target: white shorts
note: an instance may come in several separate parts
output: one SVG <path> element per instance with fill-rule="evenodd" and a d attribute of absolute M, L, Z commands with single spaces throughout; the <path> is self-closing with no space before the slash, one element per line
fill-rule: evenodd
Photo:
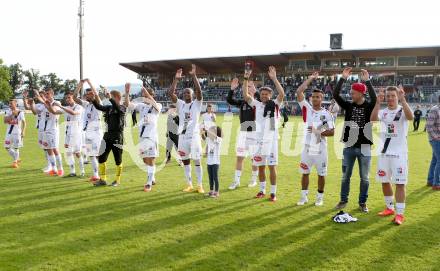
<path fill-rule="evenodd" d="M 43 148 L 47 150 L 48 149 L 58 149 L 59 147 L 59 135 L 58 131 L 47 131 L 43 133 Z"/>
<path fill-rule="evenodd" d="M 317 171 L 318 176 L 326 176 L 327 174 L 328 157 L 326 149 L 317 154 L 308 152 L 308 148 L 306 147 L 305 147 L 301 155 L 300 169 L 300 173 L 303 174 L 310 174 L 312 167 L 315 166 Z"/>
<path fill-rule="evenodd" d="M 199 134 L 195 134 L 191 135 L 179 135 L 178 150 L 179 155 L 180 155 L 182 160 L 192 159 L 193 160 L 200 160 L 201 158 L 202 150 L 201 143 L 201 139 Z"/>
<path fill-rule="evenodd" d="M 5 148 L 20 148 L 24 145 L 23 144 L 22 138 L 20 134 L 6 134 L 4 145 Z"/>
<path fill-rule="evenodd" d="M 72 153 L 77 153 L 81 152 L 82 148 L 82 134 L 80 133 L 74 133 L 70 135 L 66 135 L 65 138 L 64 147 L 65 147 L 67 152 Z"/>
<path fill-rule="evenodd" d="M 246 157 L 250 156 L 253 157 L 257 150 L 257 148 L 256 133 L 254 132 L 240 131 L 237 138 L 236 145 L 236 156 L 239 157 Z"/>
<path fill-rule="evenodd" d="M 408 180 L 408 163 L 407 154 L 397 155 L 385 155 L 381 154 L 378 158 L 377 163 L 378 161 L 378 169 L 376 174 L 376 178 L 379 182 L 384 183 L 402 184 L 406 185 Z"/>
<path fill-rule="evenodd" d="M 152 139 L 148 138 L 143 138 L 143 137 L 139 139 L 139 154 L 141 158 L 155 158 L 159 156 L 159 153 L 158 142 Z"/>
<path fill-rule="evenodd" d="M 85 135 L 85 145 L 86 147 L 85 152 L 87 156 L 92 157 L 99 156 L 100 152 L 100 148 L 102 139 L 102 137 L 101 133 L 97 132 L 86 132 Z"/>
<path fill-rule="evenodd" d="M 39 131 L 38 132 L 38 144 L 40 148 L 44 149 L 43 143 L 44 133 L 45 132 Z"/>
<path fill-rule="evenodd" d="M 278 140 L 257 140 L 257 149 L 253 157 L 254 165 L 257 166 L 262 166 L 266 165 L 269 166 L 273 166 L 278 164 Z"/>

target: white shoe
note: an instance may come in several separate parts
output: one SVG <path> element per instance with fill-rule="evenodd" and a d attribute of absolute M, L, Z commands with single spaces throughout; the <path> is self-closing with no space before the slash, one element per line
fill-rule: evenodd
<path fill-rule="evenodd" d="M 321 197 L 317 197 L 316 199 L 315 206 L 323 206 L 323 198 Z"/>
<path fill-rule="evenodd" d="M 249 188 L 255 187 L 257 184 L 257 182 L 255 181 L 251 181 L 248 185 Z"/>
<path fill-rule="evenodd" d="M 297 202 L 298 207 L 299 206 L 302 206 L 306 204 L 307 202 L 308 204 L 308 198 L 306 197 L 301 197 L 300 201 Z"/>
<path fill-rule="evenodd" d="M 237 182 L 234 181 L 229 187 L 230 190 L 234 190 L 240 186 L 240 184 L 241 183 Z"/>
<path fill-rule="evenodd" d="M 45 173 L 47 173 L 52 169 L 50 167 L 46 167 L 41 170 Z"/>

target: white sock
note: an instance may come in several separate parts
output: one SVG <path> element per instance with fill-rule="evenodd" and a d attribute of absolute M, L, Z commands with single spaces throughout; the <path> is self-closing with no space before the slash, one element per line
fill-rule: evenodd
<path fill-rule="evenodd" d="M 394 210 L 394 200 L 393 196 L 384 196 L 385 201 L 386 205 L 387 208 L 393 210 Z"/>
<path fill-rule="evenodd" d="M 75 162 L 74 157 L 72 153 L 68 153 L 67 156 L 67 163 L 69 167 L 70 171 L 71 174 L 75 174 Z"/>
<path fill-rule="evenodd" d="M 9 148 L 8 151 L 9 155 L 11 156 L 14 161 L 15 161 L 16 153 L 15 155 L 15 150 L 13 148 Z"/>
<path fill-rule="evenodd" d="M 53 170 L 57 171 L 56 160 L 55 155 L 49 155 L 48 157 L 49 159 L 51 170 Z"/>
<path fill-rule="evenodd" d="M 271 194 L 276 194 L 277 189 L 277 185 L 271 185 L 270 192 L 271 190 Z"/>
<path fill-rule="evenodd" d="M 99 177 L 98 170 L 98 162 L 96 157 L 90 157 L 92 167 L 93 171 L 93 176 L 95 177 Z"/>
<path fill-rule="evenodd" d="M 155 165 L 151 166 L 153 167 L 153 174 L 152 181 L 155 182 L 156 181 L 155 177 L 156 167 Z"/>
<path fill-rule="evenodd" d="M 19 153 L 20 155 L 19 149 L 15 149 L 15 161 L 18 161 L 19 159 Z"/>
<path fill-rule="evenodd" d="M 235 170 L 235 183 L 240 183 L 241 171 L 242 170 Z"/>
<path fill-rule="evenodd" d="M 307 198 L 309 191 L 310 190 L 301 190 L 301 194 L 302 198 Z"/>
<path fill-rule="evenodd" d="M 263 192 L 265 195 L 266 189 L 266 181 L 260 181 L 260 192 Z"/>
<path fill-rule="evenodd" d="M 188 185 L 192 186 L 191 170 L 191 166 L 189 165 L 184 165 L 184 169 L 186 180 L 188 184 Z"/>
<path fill-rule="evenodd" d="M 47 168 L 50 169 L 51 167 L 51 165 L 48 153 L 45 151 L 44 154 L 45 152 L 45 157 L 47 161 Z"/>
<path fill-rule="evenodd" d="M 81 174 L 82 172 L 83 174 L 85 170 L 84 169 L 84 162 L 83 157 L 81 154 L 78 159 L 79 166 Z"/>
<path fill-rule="evenodd" d="M 201 166 L 200 165 L 196 165 L 195 167 L 195 171 L 196 173 L 198 186 L 202 186 L 203 171 Z"/>
<path fill-rule="evenodd" d="M 396 214 L 401 215 L 403 215 L 405 208 L 405 203 L 400 203 L 396 202 Z"/>
<path fill-rule="evenodd" d="M 258 176 L 258 170 L 254 170 L 256 171 L 252 171 L 252 175 L 251 180 L 254 184 L 257 180 Z"/>
<path fill-rule="evenodd" d="M 152 166 L 147 165 L 147 184 L 151 186 L 154 179 L 154 167 Z"/>
<path fill-rule="evenodd" d="M 317 199 L 321 199 L 322 200 L 323 199 L 324 193 L 317 192 Z"/>
<path fill-rule="evenodd" d="M 57 153 L 59 154 L 55 156 L 56 158 L 56 162 L 59 170 L 63 170 L 62 159 L 62 157 L 60 153 Z"/>

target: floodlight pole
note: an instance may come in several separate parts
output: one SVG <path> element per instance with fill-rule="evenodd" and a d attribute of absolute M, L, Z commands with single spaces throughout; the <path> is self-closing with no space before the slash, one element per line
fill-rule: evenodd
<path fill-rule="evenodd" d="M 79 21 L 79 48 L 80 74 L 80 80 L 84 79 L 83 78 L 83 48 L 82 44 L 83 36 L 83 22 L 84 10 L 83 3 L 84 5 L 84 0 L 79 0 L 79 7 L 78 11 Z"/>

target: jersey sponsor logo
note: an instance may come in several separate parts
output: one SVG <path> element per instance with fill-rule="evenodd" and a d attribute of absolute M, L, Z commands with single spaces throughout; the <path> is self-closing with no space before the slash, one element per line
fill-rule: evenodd
<path fill-rule="evenodd" d="M 256 162 L 261 162 L 262 161 L 262 157 L 260 156 L 254 156 L 253 160 Z"/>
<path fill-rule="evenodd" d="M 378 176 L 383 177 L 387 176 L 386 175 L 386 172 L 383 170 L 379 170 L 378 172 Z"/>
<path fill-rule="evenodd" d="M 185 152 L 180 150 L 179 152 L 178 150 L 178 152 L 180 156 L 184 156 L 187 154 Z"/>
<path fill-rule="evenodd" d="M 392 122 L 391 124 L 388 124 L 387 127 L 387 133 L 394 134 L 395 132 L 395 126 Z"/>
<path fill-rule="evenodd" d="M 308 165 L 302 162 L 301 161 L 300 166 L 303 170 L 308 170 L 309 169 Z"/>
<path fill-rule="evenodd" d="M 11 144 L 11 141 L 7 140 L 5 140 L 5 144 L 7 145 Z"/>
<path fill-rule="evenodd" d="M 399 174 L 403 174 L 403 169 L 404 168 L 400 167 L 398 168 L 397 169 L 397 173 Z"/>

